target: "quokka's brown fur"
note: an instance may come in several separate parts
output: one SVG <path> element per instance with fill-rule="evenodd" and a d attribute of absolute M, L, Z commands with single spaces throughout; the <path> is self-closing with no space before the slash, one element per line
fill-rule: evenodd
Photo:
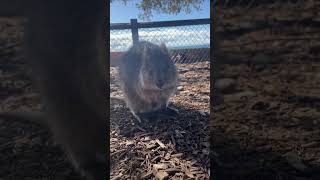
<path fill-rule="evenodd" d="M 57 143 L 61 144 L 66 153 L 77 170 L 89 180 L 99 180 L 108 178 L 109 163 L 107 160 L 107 149 L 109 149 L 107 139 L 107 117 L 105 113 L 107 109 L 107 86 L 105 81 L 106 55 L 103 53 L 107 50 L 104 45 L 105 38 L 104 23 L 105 0 L 81 0 L 75 1 L 56 0 L 50 1 L 32 0 L 27 2 L 21 1 L 26 6 L 11 7 L 20 3 L 0 3 L 0 13 L 11 15 L 24 15 L 28 19 L 25 28 L 25 44 L 28 62 L 33 73 L 33 78 L 36 85 L 39 89 L 45 105 L 44 119 L 51 130 Z"/>
<path fill-rule="evenodd" d="M 177 87 L 178 79 L 178 75 L 176 67 L 173 61 L 170 57 L 168 50 L 164 44 L 160 46 L 145 41 L 141 41 L 131 47 L 121 59 L 119 63 L 119 72 L 122 89 L 125 95 L 125 99 L 128 107 L 135 116 L 140 113 L 145 113 L 154 112 L 160 110 L 164 110 L 168 107 L 169 98 L 174 95 Z"/>

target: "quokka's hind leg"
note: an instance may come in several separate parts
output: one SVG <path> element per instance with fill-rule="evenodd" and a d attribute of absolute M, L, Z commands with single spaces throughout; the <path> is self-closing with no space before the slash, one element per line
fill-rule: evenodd
<path fill-rule="evenodd" d="M 141 123 L 145 120 L 146 120 L 150 117 L 145 113 L 140 111 L 144 111 L 148 110 L 145 108 L 149 106 L 149 105 L 141 100 L 140 99 L 136 99 L 129 97 L 133 94 L 129 94 L 129 96 L 128 98 L 127 96 L 126 104 L 130 111 L 138 122 Z M 132 119 L 132 124 L 134 124 L 133 120 Z"/>

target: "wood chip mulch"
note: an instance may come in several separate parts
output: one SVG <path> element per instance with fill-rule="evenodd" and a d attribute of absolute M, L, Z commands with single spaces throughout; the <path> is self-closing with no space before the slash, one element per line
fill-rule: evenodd
<path fill-rule="evenodd" d="M 181 64 L 177 65 L 180 73 L 180 82 L 177 95 L 173 97 L 171 105 L 179 110 L 179 116 L 170 119 L 161 118 L 148 121 L 140 124 L 136 122 L 132 125 L 133 116 L 123 102 L 116 100 L 111 101 L 110 121 L 111 123 L 111 145 L 112 179 L 125 179 L 129 178 L 146 179 L 208 179 L 209 177 L 209 113 L 209 80 L 210 75 L 208 62 L 193 64 Z M 117 68 L 111 68 L 111 94 L 115 96 L 122 96 L 117 79 Z"/>

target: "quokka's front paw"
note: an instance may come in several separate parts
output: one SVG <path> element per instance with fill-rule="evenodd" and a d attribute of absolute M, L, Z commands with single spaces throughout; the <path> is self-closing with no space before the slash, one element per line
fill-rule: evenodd
<path fill-rule="evenodd" d="M 140 124 L 142 122 L 141 117 L 137 114 L 133 113 L 134 118 L 135 116 L 135 120 L 137 120 Z M 134 121 L 133 119 L 131 123 L 134 124 L 135 124 Z"/>
<path fill-rule="evenodd" d="M 175 116 L 179 114 L 179 111 L 176 109 L 171 107 L 167 107 L 164 112 L 165 114 L 171 116 Z"/>
<path fill-rule="evenodd" d="M 138 116 L 140 118 L 140 122 L 143 121 L 153 119 L 158 118 L 159 115 L 157 111 L 153 112 L 149 112 L 141 113 L 137 113 L 136 116 Z"/>

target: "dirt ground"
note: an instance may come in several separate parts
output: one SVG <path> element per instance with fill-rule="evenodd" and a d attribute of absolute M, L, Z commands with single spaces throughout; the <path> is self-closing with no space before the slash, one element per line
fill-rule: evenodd
<path fill-rule="evenodd" d="M 215 172 L 211 172 L 214 179 L 243 180 L 253 179 L 264 180 L 315 180 L 320 178 L 320 85 L 319 28 L 318 24 L 320 1 L 297 1 L 290 3 L 286 1 L 277 1 L 278 3 L 271 1 L 263 1 L 267 4 L 250 8 L 236 6 L 232 8 L 226 8 L 218 12 L 220 19 L 217 30 L 225 33 L 221 42 L 221 46 L 226 55 L 243 57 L 243 63 L 231 65 L 225 64 L 221 67 L 221 78 L 226 78 L 230 86 L 230 78 L 233 86 L 223 93 L 225 99 L 224 103 L 211 109 L 212 121 L 212 136 L 211 145 L 213 146 L 211 166 Z"/>
<path fill-rule="evenodd" d="M 319 77 L 320 63 L 313 63 L 313 67 L 307 64 L 290 63 L 284 64 L 271 65 L 260 71 L 256 71 L 244 65 L 235 66 L 225 65 L 223 68 L 223 77 L 234 77 L 238 86 L 234 92 L 229 94 L 224 95 L 225 100 L 224 104 L 214 107 L 212 111 L 213 121 L 212 141 L 213 151 L 211 155 L 213 156 L 213 177 L 217 179 L 289 179 L 315 180 L 320 178 L 320 124 L 319 120 L 320 114 L 319 108 L 320 104 Z"/>

